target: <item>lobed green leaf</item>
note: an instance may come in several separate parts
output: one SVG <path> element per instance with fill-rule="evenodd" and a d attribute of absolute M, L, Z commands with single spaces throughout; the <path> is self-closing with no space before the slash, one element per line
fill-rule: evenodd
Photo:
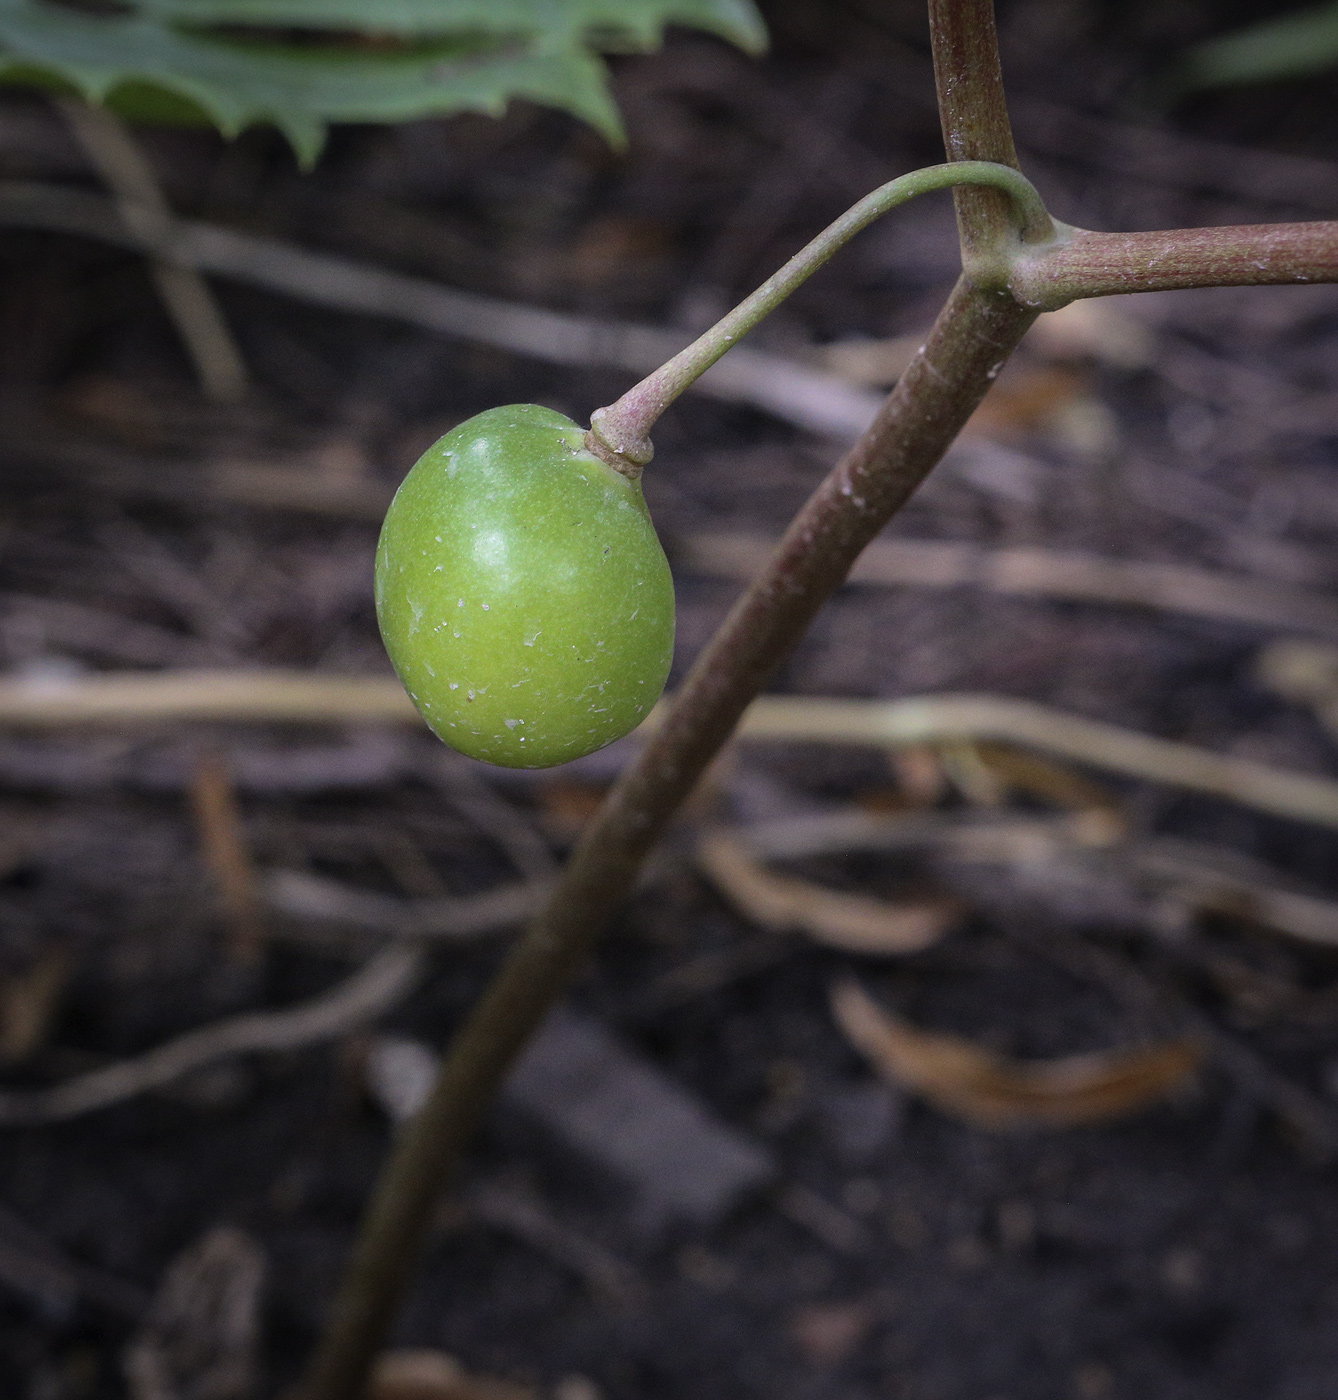
<path fill-rule="evenodd" d="M 254 123 L 273 123 L 284 132 L 305 166 L 317 159 L 330 122 L 392 122 L 469 110 L 499 116 L 516 96 L 565 110 L 594 126 L 617 145 L 624 135 L 599 50 L 654 47 L 672 22 L 710 30 L 752 51 L 764 46 L 765 32 L 750 0 L 380 0 L 374 8 L 364 0 L 140 0 L 108 14 L 45 0 L 0 0 L 0 77 L 63 87 L 137 117 L 179 120 L 202 116 L 229 136 Z"/>
<path fill-rule="evenodd" d="M 1338 65 L 1338 3 L 1329 3 L 1222 35 L 1192 47 L 1185 60 L 1182 77 L 1185 90 L 1214 88 L 1313 75 Z"/>

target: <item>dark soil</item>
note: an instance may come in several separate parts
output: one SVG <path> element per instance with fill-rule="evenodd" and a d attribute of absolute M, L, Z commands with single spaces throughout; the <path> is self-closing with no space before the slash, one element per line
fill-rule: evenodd
<path fill-rule="evenodd" d="M 1194 1094 L 1128 1118 L 1070 1131 L 985 1133 L 876 1083 L 831 1019 L 826 989 L 844 972 L 916 1023 L 1026 1057 L 1126 1045 L 1193 1015 L 1338 1116 L 1338 968 L 1332 955 L 1223 917 L 1162 939 L 1096 906 L 1074 921 L 1043 891 L 976 887 L 970 921 L 929 952 L 864 960 L 761 934 L 719 899 L 689 858 L 698 812 L 683 819 L 654 885 L 627 910 L 574 1000 L 718 1114 L 777 1153 L 782 1184 L 709 1230 L 648 1239 L 558 1151 L 499 1114 L 470 1163 L 467 1183 L 522 1182 L 555 1220 L 621 1259 L 645 1287 L 633 1305 L 603 1302 L 567 1261 L 462 1209 L 445 1211 L 396 1339 L 446 1349 L 471 1368 L 575 1399 L 962 1400 L 1321 1400 L 1338 1392 L 1338 1210 L 1333 1166 L 1280 1120 L 1268 1085 L 1210 1063 Z M 156 502 L 144 482 L 181 462 L 266 461 L 392 484 L 441 431 L 494 403 L 539 401 L 583 418 L 627 387 L 613 372 L 563 368 L 223 283 L 216 288 L 257 383 L 240 409 L 203 403 L 140 259 L 88 240 L 0 231 L 0 384 L 11 427 L 0 431 L 0 663 L 12 673 L 266 665 L 385 675 L 369 591 L 374 521 L 229 504 L 200 489 Z M 941 156 L 920 0 L 776 0 L 773 54 L 759 62 L 682 32 L 660 53 L 615 62 L 632 147 L 620 156 L 566 117 L 516 104 L 505 116 L 339 131 L 315 174 L 300 176 L 277 136 L 152 132 L 145 139 L 177 210 L 496 296 L 608 318 L 681 325 L 732 302 L 869 187 Z M 239 967 L 200 847 L 188 794 L 202 754 L 223 754 L 237 778 L 249 844 L 260 867 L 305 868 L 384 895 L 473 894 L 514 876 L 505 848 L 466 789 L 433 779 L 427 740 L 386 730 L 164 729 L 0 738 L 0 1032 L 21 978 L 43 965 L 70 969 L 52 1023 L 5 1071 L 12 1086 L 49 1085 L 238 1010 L 288 1005 L 349 975 L 349 947 L 275 918 L 263 960 Z M 260 1395 L 277 1395 L 310 1348 L 390 1130 L 363 1088 L 364 1034 L 330 1046 L 238 1061 L 60 1126 L 0 1130 L 0 1307 L 0 1392 L 27 1400 L 93 1400 L 126 1394 L 121 1356 L 170 1260 L 220 1222 L 249 1231 L 267 1256 Z M 1128 310 L 1151 347 L 1139 363 L 1091 353 L 1063 365 L 1073 384 L 1055 397 L 1100 430 L 1076 436 L 1061 413 L 1003 416 L 1004 454 L 951 459 L 889 531 L 899 537 L 1062 548 L 1201 567 L 1324 592 L 1338 590 L 1338 296 L 1310 287 L 1154 297 Z M 1021 2 L 1001 7 L 1022 161 L 1061 219 L 1094 228 L 1130 228 L 1323 217 L 1338 201 L 1338 106 L 1331 77 L 1148 107 L 1165 60 L 1191 39 L 1273 11 L 1269 4 Z M 1338 776 L 1332 734 L 1255 679 L 1265 629 L 1174 614 L 954 589 L 849 587 L 825 612 L 774 688 L 810 695 L 1007 694 L 1297 770 Z M 646 493 L 672 557 L 705 531 L 774 536 L 840 450 L 759 413 L 690 396 L 661 424 Z M 778 353 L 923 330 L 957 270 L 950 206 L 920 203 L 866 234 L 757 335 Z M 1174 791 L 1111 781 L 1137 828 L 1211 843 L 1338 898 L 1333 833 Z M 744 752 L 724 787 L 741 817 L 897 799 L 885 755 L 769 745 Z M 570 814 L 626 757 L 622 746 L 574 770 L 526 778 L 461 769 L 557 851 L 571 840 Z M 496 941 L 436 955 L 429 980 L 381 1026 L 441 1048 L 500 956 Z M 96 184 L 58 118 L 37 98 L 9 94 L 0 105 L 0 172 L 9 177 Z M 720 619 L 739 585 L 679 567 L 679 675 Z M 934 867 L 853 858 L 799 864 L 797 872 L 877 893 L 940 883 Z M 1119 992 L 1125 976 L 1163 998 L 1156 1014 Z M 1014 378 L 1055 368 L 1042 349 L 1023 350 Z M 820 1206 L 805 1225 L 782 1202 L 797 1187 Z M 84 471 L 111 459 L 140 473 Z"/>

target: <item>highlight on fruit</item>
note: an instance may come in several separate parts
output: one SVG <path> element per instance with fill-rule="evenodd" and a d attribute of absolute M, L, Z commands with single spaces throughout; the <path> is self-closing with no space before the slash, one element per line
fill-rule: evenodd
<path fill-rule="evenodd" d="M 485 411 L 458 426 L 426 451 L 404 480 L 385 518 L 376 555 L 376 605 L 382 636 L 394 668 L 434 734 L 459 752 L 503 766 L 535 769 L 560 764 L 597 750 L 628 733 L 645 718 L 662 692 L 673 657 L 674 597 L 669 567 L 637 483 L 586 449 L 584 430 L 562 414 L 536 405 L 513 405 Z"/>

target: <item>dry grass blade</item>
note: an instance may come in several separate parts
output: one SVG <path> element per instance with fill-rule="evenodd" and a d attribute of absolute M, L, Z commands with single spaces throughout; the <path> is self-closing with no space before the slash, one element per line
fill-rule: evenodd
<path fill-rule="evenodd" d="M 1102 818 L 1109 824 L 1112 841 L 1125 824 L 1114 795 L 1104 787 L 1082 776 L 1066 765 L 1053 762 L 1007 745 L 995 744 L 975 745 L 978 758 L 1006 788 L 1085 816 L 1093 826 Z"/>
<path fill-rule="evenodd" d="M 1237 851 L 1164 838 L 1130 841 L 1110 812 L 1088 806 L 1060 819 L 1018 816 L 997 809 L 984 813 L 918 813 L 884 814 L 837 810 L 756 823 L 737 834 L 750 858 L 788 859 L 855 851 L 937 853 L 951 863 L 1023 869 L 1034 877 L 1029 887 L 1034 895 L 1045 887 L 1034 879 L 1051 870 L 1061 891 L 1069 878 L 1084 873 L 1131 890 L 1154 891 L 1163 899 L 1192 912 L 1225 915 L 1314 944 L 1338 947 L 1338 903 L 1302 889 L 1287 888 L 1283 875 Z"/>
<path fill-rule="evenodd" d="M 954 900 L 939 898 L 896 904 L 858 894 L 824 888 L 807 880 L 771 873 L 736 834 L 717 830 L 704 836 L 697 847 L 697 859 L 703 871 L 739 911 L 754 922 L 774 932 L 800 931 L 826 946 L 868 955 L 901 955 L 922 951 L 942 938 L 961 917 L 962 907 Z"/>
<path fill-rule="evenodd" d="M 1240 919 L 1271 931 L 1321 946 L 1338 947 L 1338 902 L 1302 890 L 1287 888 L 1279 874 L 1259 863 L 1243 859 L 1238 852 L 1195 846 L 1166 837 L 1132 845 L 1127 854 L 1130 868 L 1163 888 L 1171 897 L 1198 911 Z"/>
<path fill-rule="evenodd" d="M 883 1077 L 928 1099 L 943 1111 L 984 1129 L 999 1130 L 1033 1127 L 1067 1127 L 1112 1121 L 1135 1113 L 1183 1090 L 1196 1072 L 1203 1054 L 1195 1040 L 1183 1039 L 1132 1049 L 1106 1051 L 1045 1061 L 1021 1061 L 995 1053 L 959 1037 L 918 1029 L 878 1005 L 853 980 L 836 983 L 831 992 L 831 1008 L 840 1028 Z"/>

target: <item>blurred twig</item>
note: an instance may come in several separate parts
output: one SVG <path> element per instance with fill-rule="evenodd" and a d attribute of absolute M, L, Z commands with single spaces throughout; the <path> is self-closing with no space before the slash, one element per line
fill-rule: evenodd
<path fill-rule="evenodd" d="M 1045 597 L 1149 608 L 1316 634 L 1338 639 L 1338 599 L 1265 580 L 1149 561 L 1113 559 L 1092 554 L 1029 547 L 994 549 L 970 542 L 897 539 L 869 544 L 850 574 L 850 583 L 941 588 L 973 586 L 1008 595 Z M 720 534 L 687 536 L 677 543 L 676 558 L 702 573 L 742 580 L 751 579 L 767 562 L 775 543 L 759 537 Z"/>
<path fill-rule="evenodd" d="M 207 224 L 177 221 L 161 239 L 147 240 L 106 200 L 78 191 L 38 183 L 0 182 L 0 224 L 56 230 L 141 249 L 164 250 L 177 262 L 343 311 L 385 317 L 553 363 L 615 367 L 640 374 L 655 368 L 684 348 L 689 334 L 632 324 L 592 320 L 446 288 L 440 284 Z M 877 413 L 881 398 L 834 375 L 764 352 L 741 346 L 695 382 L 696 391 L 727 401 L 745 403 L 819 434 L 849 441 L 865 429 Z"/>
<path fill-rule="evenodd" d="M 918 952 L 937 942 L 959 921 L 964 911 L 957 901 L 940 896 L 893 902 L 824 886 L 768 870 L 739 833 L 718 829 L 706 833 L 698 844 L 697 863 L 733 905 L 754 922 L 777 933 L 799 929 L 821 944 L 867 955 L 901 955 Z"/>
<path fill-rule="evenodd" d="M 610 1250 L 561 1222 L 536 1194 L 518 1185 L 485 1181 L 467 1192 L 463 1202 L 472 1217 L 529 1245 L 577 1275 L 597 1295 L 620 1308 L 632 1308 L 645 1304 L 647 1289 L 639 1274 Z"/>
<path fill-rule="evenodd" d="M 63 1121 L 157 1089 L 207 1065 L 244 1053 L 284 1051 L 327 1041 L 378 1016 L 403 999 L 419 981 L 426 957 L 418 945 L 396 944 L 375 955 L 362 968 L 334 988 L 295 1007 L 240 1015 L 191 1031 L 148 1052 L 75 1077 L 50 1089 L 0 1091 L 0 1127 Z"/>
<path fill-rule="evenodd" d="M 217 302 L 199 271 L 170 248 L 173 218 L 156 175 L 134 138 L 110 110 L 73 97 L 55 99 L 77 138 L 114 195 L 121 220 L 148 254 L 156 288 L 186 347 L 207 396 L 218 402 L 237 402 L 247 390 L 247 369 Z"/>
<path fill-rule="evenodd" d="M 185 1034 L 150 1051 L 80 1075 L 50 1089 L 0 1091 L 0 1127 L 63 1120 L 111 1106 L 163 1086 L 214 1063 L 246 1053 L 284 1051 L 327 1041 L 380 1016 L 411 992 L 421 976 L 425 960 L 424 943 L 431 941 L 465 941 L 500 931 L 526 918 L 550 891 L 548 882 L 524 882 L 500 887 L 476 896 L 401 900 L 356 889 L 299 871 L 276 871 L 260 886 L 260 894 L 273 909 L 289 916 L 351 924 L 396 938 L 396 943 L 372 956 L 356 973 L 327 992 L 294 1007 L 235 1016 Z"/>
<path fill-rule="evenodd" d="M 845 1034 L 885 1079 L 923 1095 L 944 1111 L 984 1129 L 996 1131 L 1026 1127 L 1070 1127 L 1119 1119 L 1181 1092 L 1200 1066 L 1201 1048 L 1192 1037 L 1050 1059 L 1019 1060 L 963 1038 L 914 1026 L 875 1002 L 857 981 L 847 977 L 835 982 L 829 993 L 832 1014 Z"/>
<path fill-rule="evenodd" d="M 52 681 L 0 680 L 0 722 L 23 727 L 48 728 L 75 724 L 132 724 L 191 721 L 326 723 L 394 721 L 421 721 L 399 682 L 392 677 L 335 676 L 291 671 L 189 670 L 153 673 L 108 673 Z"/>
<path fill-rule="evenodd" d="M 551 889 L 551 880 L 524 881 L 500 886 L 472 896 L 442 896 L 407 900 L 359 889 L 329 878 L 297 870 L 272 870 L 262 884 L 263 897 L 272 909 L 293 918 L 343 924 L 399 938 L 463 942 L 492 933 L 520 921 L 532 913 Z"/>
<path fill-rule="evenodd" d="M 1313 635 L 1338 641 L 1338 598 L 1266 579 L 1179 565 L 1036 547 L 993 548 L 969 541 L 897 539 L 870 543 L 850 573 L 851 584 L 938 588 L 974 587 L 1010 596 L 1063 599 L 1108 605 L 1140 607 Z M 36 425 L 23 424 L 20 431 L 0 437 L 6 455 L 78 473 L 83 484 L 130 498 L 179 502 L 222 501 L 258 509 L 380 521 L 394 491 L 389 483 L 365 479 L 339 480 L 322 470 L 264 461 L 208 461 L 196 464 L 152 463 L 98 443 L 56 436 Z M 747 581 L 763 568 L 775 545 L 761 536 L 694 532 L 671 542 L 674 563 L 709 576 Z M 46 600 L 31 600 L 48 610 L 63 606 Z"/>
<path fill-rule="evenodd" d="M 215 752 L 203 752 L 197 760 L 190 789 L 191 803 L 200 839 L 203 857 L 218 887 L 230 926 L 229 951 L 238 962 L 253 962 L 259 955 L 265 938 L 255 869 L 243 829 L 235 788 L 225 760 Z"/>
<path fill-rule="evenodd" d="M 757 700 L 744 719 L 740 734 L 747 739 L 802 739 L 807 742 L 896 746 L 934 741 L 985 739 L 1012 743 L 1151 782 L 1168 784 L 1230 800 L 1275 815 L 1338 828 L 1338 782 L 1284 770 L 1066 713 L 1029 701 L 995 696 L 969 695 L 928 696 L 889 702 L 769 696 Z"/>
<path fill-rule="evenodd" d="M 741 739 L 894 747 L 944 741 L 989 740 L 1011 743 L 1153 783 L 1168 784 L 1211 795 L 1278 816 L 1338 828 L 1338 781 L 1292 772 L 1070 714 L 1030 701 L 996 696 L 964 694 L 867 701 L 816 697 L 762 696 L 749 707 L 738 730 Z M 389 677 L 344 677 L 277 671 L 191 671 L 146 675 L 113 674 L 65 679 L 0 681 L 0 725 L 46 729 L 81 724 L 157 723 L 171 720 L 317 723 L 366 722 L 421 722 L 398 681 Z M 644 728 L 652 734 L 664 709 L 659 706 Z"/>

